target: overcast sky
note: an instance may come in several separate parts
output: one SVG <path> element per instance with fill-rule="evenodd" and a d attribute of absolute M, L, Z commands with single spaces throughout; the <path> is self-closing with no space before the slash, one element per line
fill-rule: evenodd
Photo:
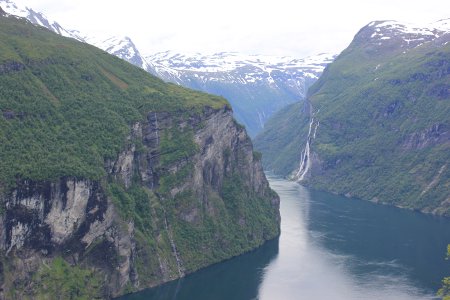
<path fill-rule="evenodd" d="M 346 47 L 360 28 L 374 20 L 395 20 L 412 23 L 428 23 L 450 17 L 450 1 L 446 0 L 313 0 L 220 0 L 128 0 L 124 1 L 106 0 L 16 0 L 16 2 L 42 12 L 66 28 L 79 30 L 90 35 L 128 35 L 143 53 L 149 53 L 168 50 L 209 53 L 225 51 L 234 51 L 252 54 L 285 55 L 301 57 L 324 52 L 338 53 Z"/>

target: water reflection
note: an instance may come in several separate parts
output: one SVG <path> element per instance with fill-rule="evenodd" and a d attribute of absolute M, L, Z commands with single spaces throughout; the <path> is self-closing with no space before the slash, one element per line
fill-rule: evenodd
<path fill-rule="evenodd" d="M 262 300 L 269 299 L 343 299 L 347 300 L 358 299 L 390 299 L 394 300 L 411 299 L 433 299 L 425 290 L 414 287 L 407 276 L 408 270 L 394 260 L 386 260 L 374 261 L 372 253 L 357 248 L 349 249 L 341 246 L 353 247 L 349 244 L 355 233 L 364 235 L 364 227 L 359 227 L 360 223 L 367 223 L 366 216 L 359 211 L 364 209 L 357 206 L 355 213 L 350 206 L 338 207 L 343 203 L 337 203 L 334 211 L 329 206 L 328 201 L 337 200 L 328 198 L 336 196 L 324 193 L 320 195 L 315 194 L 311 195 L 307 189 L 294 183 L 271 177 L 271 185 L 279 194 L 282 200 L 281 212 L 282 218 L 282 232 L 280 238 L 279 255 L 271 264 L 266 267 L 263 280 L 257 297 Z M 378 236 L 369 231 L 367 239 L 377 239 Z M 364 244 L 367 240 L 361 239 L 355 244 Z M 379 238 L 375 243 L 384 243 Z M 369 204 L 362 201 L 363 206 Z M 377 226 L 385 229 L 385 225 Z"/>
<path fill-rule="evenodd" d="M 278 255 L 278 238 L 267 243 L 254 251 L 199 271 L 179 280 L 168 283 L 156 288 L 143 291 L 143 292 L 127 295 L 121 298 L 123 300 L 141 300 L 145 299 L 160 300 L 176 299 L 179 300 L 208 300 L 215 299 L 219 300 L 240 299 L 254 299 L 257 297 L 259 288 L 265 268 Z"/>
<path fill-rule="evenodd" d="M 326 193 L 311 191 L 295 183 L 274 177 L 269 177 L 271 186 L 281 196 L 281 235 L 279 239 L 270 242 L 253 252 L 207 268 L 177 281 L 166 284 L 160 287 L 120 298 L 124 300 L 137 299 L 159 300 L 166 299 L 193 299 L 197 300 L 216 299 L 248 300 L 253 299 L 270 300 L 311 299 L 358 300 L 362 299 L 373 300 L 433 299 L 441 280 L 450 270 L 450 262 L 443 259 L 447 243 L 450 243 L 450 220 L 438 218 L 385 206 L 375 205 L 365 201 L 344 198 Z"/>
<path fill-rule="evenodd" d="M 373 274 L 378 278 L 388 275 L 407 277 L 411 285 L 424 290 L 435 291 L 440 285 L 441 278 L 450 274 L 450 262 L 443 259 L 447 245 L 450 241 L 450 220 L 420 213 L 376 204 L 356 199 L 348 199 L 322 192 L 312 191 L 310 195 L 311 199 L 310 222 L 308 222 L 308 230 L 313 233 L 320 233 L 321 238 L 315 240 L 318 245 L 333 253 L 351 255 L 350 259 L 346 260 L 346 266 L 355 277 L 362 277 L 366 274 Z"/>

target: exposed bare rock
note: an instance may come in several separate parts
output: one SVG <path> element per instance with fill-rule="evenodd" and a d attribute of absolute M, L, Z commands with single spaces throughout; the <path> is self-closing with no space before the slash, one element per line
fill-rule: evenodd
<path fill-rule="evenodd" d="M 206 106 L 202 111 L 191 114 L 159 112 L 149 112 L 144 121 L 133 124 L 123 150 L 116 158 L 105 162 L 105 170 L 109 179 L 92 180 L 64 177 L 54 181 L 19 180 L 16 187 L 0 196 L 5 209 L 0 218 L 0 248 L 9 260 L 0 263 L 7 263 L 11 273 L 0 284 L 5 291 L 19 282 L 25 289 L 17 291 L 16 296 L 22 298 L 33 289 L 33 275 L 43 267 L 48 268 L 56 257 L 62 257 L 71 265 L 94 270 L 103 277 L 103 293 L 106 298 L 121 295 L 126 287 L 136 290 L 175 279 L 206 265 L 240 254 L 234 250 L 228 253 L 225 245 L 220 256 L 206 259 L 201 263 L 191 264 L 184 239 L 177 230 L 185 222 L 194 228 L 201 228 L 204 218 L 212 218 L 218 223 L 232 218 L 231 213 L 224 210 L 228 205 L 223 194 L 223 188 L 232 176 L 238 176 L 246 195 L 243 201 L 262 201 L 273 219 L 272 229 L 249 227 L 247 216 L 236 214 L 234 223 L 242 230 L 248 231 L 243 238 L 252 240 L 242 251 L 248 251 L 277 235 L 279 231 L 279 199 L 270 189 L 259 160 L 253 153 L 252 144 L 243 127 L 235 123 L 230 108 L 213 109 Z M 162 143 L 167 142 L 167 134 L 173 131 L 189 132 L 195 151 L 167 163 L 168 153 L 164 153 Z M 147 201 L 153 201 L 146 215 L 134 208 L 139 204 L 129 199 L 128 191 L 136 188 L 137 183 L 140 190 L 149 195 Z M 189 166 L 188 175 L 173 183 L 167 193 L 160 189 L 163 182 L 167 186 L 167 178 L 183 172 Z M 213 227 L 208 230 L 217 230 L 213 241 L 231 245 L 234 241 L 226 239 L 226 235 Z M 169 201 L 185 201 L 183 206 L 174 210 Z M 206 240 L 197 245 L 207 252 L 210 241 Z M 122 194 L 112 193 L 110 184 L 123 190 Z M 150 238 L 155 245 L 148 244 Z"/>

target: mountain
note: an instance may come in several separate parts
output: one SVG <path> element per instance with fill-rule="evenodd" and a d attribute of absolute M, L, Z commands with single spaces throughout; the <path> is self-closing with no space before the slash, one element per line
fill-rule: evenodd
<path fill-rule="evenodd" d="M 56 33 L 66 37 L 70 37 L 76 39 L 80 41 L 84 41 L 77 31 L 66 30 L 58 23 L 50 19 L 41 12 L 37 12 L 30 8 L 16 4 L 15 2 L 8 0 L 0 0 L 0 7 L 8 14 L 28 19 L 32 23 L 37 25 L 42 26 Z"/>
<path fill-rule="evenodd" d="M 103 37 L 87 35 L 76 30 L 72 30 L 66 29 L 56 22 L 50 19 L 41 12 L 36 12 L 32 9 L 25 6 L 19 5 L 10 0 L 0 0 L 0 6 L 8 14 L 25 18 L 32 23 L 46 28 L 56 33 L 66 37 L 70 37 L 82 42 L 88 43 L 97 47 L 128 62 L 146 70 L 151 73 L 155 73 L 150 65 L 146 62 L 144 57 L 140 53 L 137 47 L 129 37 L 125 36 L 113 36 Z"/>
<path fill-rule="evenodd" d="M 155 73 L 151 65 L 149 65 L 136 46 L 130 38 L 126 36 L 120 37 L 116 36 L 99 38 L 100 37 L 93 37 L 85 36 L 84 41 L 101 49 L 130 63 L 143 69 L 151 73 Z"/>
<path fill-rule="evenodd" d="M 144 57 L 131 39 L 125 36 L 102 37 L 87 35 L 75 30 L 66 30 L 56 22 L 52 21 L 43 14 L 26 7 L 19 6 L 9 0 L 0 0 L 0 5 L 7 13 L 25 18 L 34 24 L 43 26 L 54 32 L 95 46 L 109 53 L 127 61 L 166 81 L 175 83 L 193 89 L 223 96 L 229 100 L 233 108 L 236 119 L 247 128 L 248 133 L 253 137 L 263 128 L 266 121 L 273 113 L 289 104 L 304 98 L 307 90 L 318 78 L 326 65 L 332 61 L 334 56 L 330 54 L 322 54 L 302 59 L 287 57 L 264 56 L 258 55 L 245 55 L 237 53 L 219 53 L 211 55 L 173 53 L 169 51 L 154 54 Z"/>
<path fill-rule="evenodd" d="M 407 25 L 392 21 L 379 21 L 370 23 L 359 31 L 348 48 L 339 55 L 334 62 L 327 67 L 321 77 L 311 88 L 306 102 L 293 104 L 283 110 L 268 122 L 264 132 L 255 139 L 255 147 L 264 154 L 263 162 L 267 168 L 316 188 L 378 202 L 449 216 L 450 212 L 450 29 L 448 18 L 423 27 Z"/>
<path fill-rule="evenodd" d="M 327 64 L 333 60 L 334 56 L 329 54 L 323 54 L 302 59 L 297 59 L 290 57 L 282 57 L 255 55 L 245 55 L 238 53 L 223 52 L 211 55 L 193 54 L 181 54 L 168 51 L 146 56 L 146 60 L 153 66 L 154 74 L 166 81 L 173 82 L 189 88 L 223 96 L 229 100 L 233 108 L 237 120 L 245 126 L 251 136 L 255 136 L 263 127 L 269 117 L 275 112 L 289 104 L 303 99 L 309 86 L 316 81 Z"/>
<path fill-rule="evenodd" d="M 264 175 L 258 153 L 254 152 L 246 131 L 233 119 L 230 107 L 225 99 L 168 84 L 140 69 L 91 45 L 55 34 L 22 18 L 0 15 L 0 237 L 0 299 L 88 299 L 109 298 L 176 279 L 209 265 L 251 250 L 279 234 L 279 198 L 271 189 Z"/>

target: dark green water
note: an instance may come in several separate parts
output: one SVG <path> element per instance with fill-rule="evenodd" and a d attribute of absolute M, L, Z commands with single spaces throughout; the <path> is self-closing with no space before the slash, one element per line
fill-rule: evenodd
<path fill-rule="evenodd" d="M 180 280 L 138 293 L 125 296 L 120 300 L 155 299 L 193 299 L 197 300 L 216 299 L 340 299 L 344 300 L 369 299 L 433 299 L 442 277 L 450 275 L 450 262 L 444 260 L 447 245 L 450 241 L 450 220 L 385 206 L 376 205 L 368 202 L 355 199 L 349 199 L 322 192 L 312 191 L 291 182 L 272 177 L 269 182 L 281 197 L 282 232 L 279 239 L 272 241 L 255 251 L 199 271 Z"/>

